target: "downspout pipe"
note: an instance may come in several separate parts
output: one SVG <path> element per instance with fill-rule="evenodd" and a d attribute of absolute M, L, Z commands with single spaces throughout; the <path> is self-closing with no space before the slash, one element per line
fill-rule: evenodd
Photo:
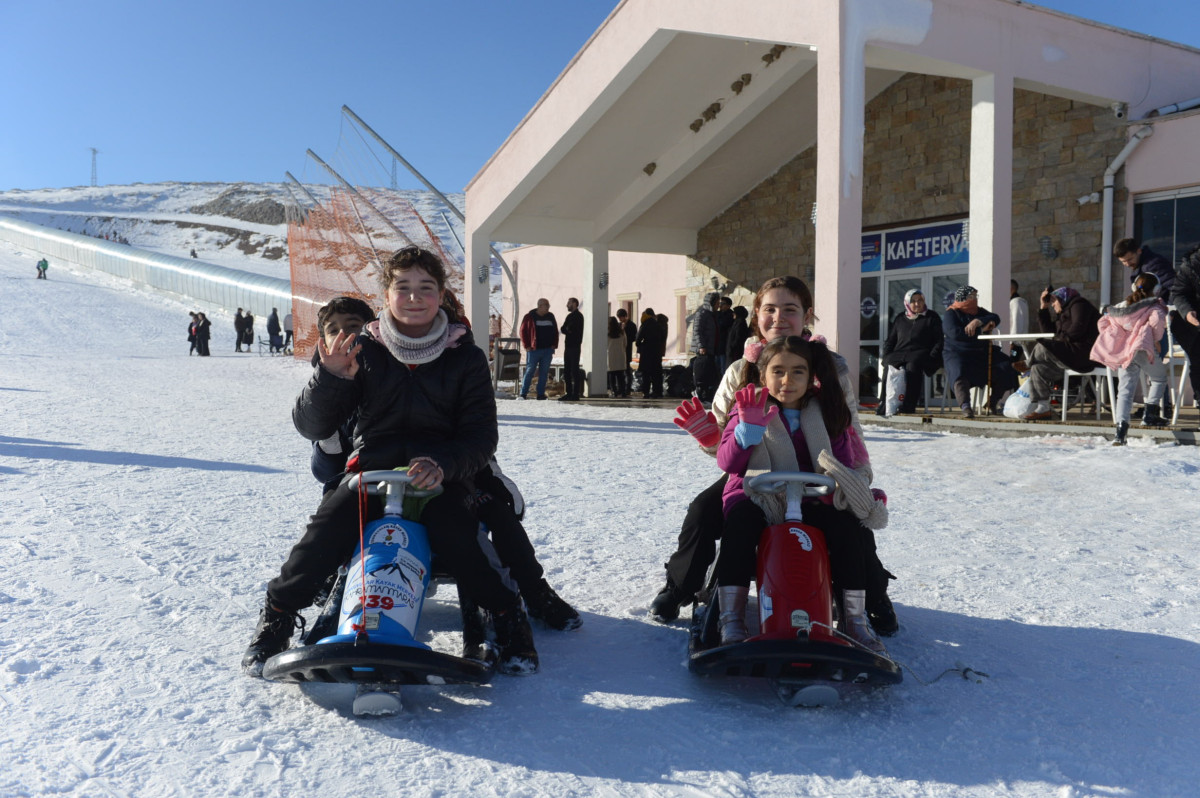
<path fill-rule="evenodd" d="M 1113 216 L 1115 175 L 1142 140 L 1153 134 L 1153 126 L 1145 125 L 1134 131 L 1127 143 L 1103 173 L 1103 188 L 1101 274 L 1101 301 L 1103 306 L 1111 303 L 1112 284 L 1113 236 Z"/>

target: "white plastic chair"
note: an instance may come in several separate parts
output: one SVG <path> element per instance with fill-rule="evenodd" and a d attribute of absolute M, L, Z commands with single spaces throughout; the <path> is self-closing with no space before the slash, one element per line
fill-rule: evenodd
<path fill-rule="evenodd" d="M 1085 387 L 1091 382 L 1095 396 L 1095 408 L 1097 421 L 1101 420 L 1101 413 L 1107 386 L 1110 407 L 1114 404 L 1111 400 L 1112 394 L 1112 375 L 1108 368 L 1102 366 L 1086 372 L 1081 372 L 1070 369 L 1065 369 L 1062 382 L 1063 388 L 1061 403 L 1061 421 L 1066 422 L 1069 403 L 1068 398 L 1071 377 L 1081 377 L 1078 389 L 1078 404 L 1082 405 Z"/>

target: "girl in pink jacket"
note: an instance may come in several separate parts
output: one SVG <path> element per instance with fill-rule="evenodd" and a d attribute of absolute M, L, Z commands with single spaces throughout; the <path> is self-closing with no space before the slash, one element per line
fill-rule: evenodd
<path fill-rule="evenodd" d="M 1167 308 L 1161 299 L 1154 295 L 1158 280 L 1153 273 L 1143 272 L 1135 281 L 1133 291 L 1125 301 L 1109 308 L 1098 322 L 1099 335 L 1090 353 L 1090 358 L 1118 372 L 1119 384 L 1115 406 L 1116 430 L 1113 445 L 1124 445 L 1129 427 L 1133 397 L 1143 371 L 1149 379 L 1151 385 L 1144 399 L 1143 427 L 1166 426 L 1167 422 L 1159 413 L 1159 403 L 1167 390 L 1167 371 L 1160 348 L 1166 324 Z"/>
<path fill-rule="evenodd" d="M 888 520 L 884 500 L 870 489 L 872 474 L 866 448 L 856 432 L 840 386 L 835 360 L 824 344 L 789 335 L 766 344 L 757 360 L 756 374 L 746 373 L 723 434 L 717 452 L 718 465 L 730 475 L 723 496 L 725 525 L 715 570 L 722 646 L 746 639 L 745 609 L 756 563 L 756 548 L 763 528 L 785 521 L 785 502 L 781 496 L 747 493 L 742 486 L 747 474 L 796 470 L 826 473 L 837 482 L 832 502 L 806 501 L 803 507 L 804 521 L 823 530 L 829 550 L 832 579 L 842 601 L 842 631 L 872 652 L 887 654 L 870 624 L 865 612 L 866 556 L 872 529 L 884 528 Z"/>

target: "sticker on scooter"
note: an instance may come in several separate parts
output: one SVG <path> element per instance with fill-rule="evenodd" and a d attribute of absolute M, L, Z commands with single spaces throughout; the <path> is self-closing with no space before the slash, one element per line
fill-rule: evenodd
<path fill-rule="evenodd" d="M 788 532 L 796 537 L 803 550 L 809 552 L 813 551 L 813 544 L 811 539 L 805 531 L 796 527 L 790 527 Z"/>

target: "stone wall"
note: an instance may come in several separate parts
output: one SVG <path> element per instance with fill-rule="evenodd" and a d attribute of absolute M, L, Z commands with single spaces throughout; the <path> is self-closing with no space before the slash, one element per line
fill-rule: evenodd
<path fill-rule="evenodd" d="M 1012 271 L 1033 306 L 1050 268 L 1054 285 L 1070 284 L 1093 296 L 1100 293 L 1101 204 L 1078 204 L 1077 198 L 1102 190 L 1103 172 L 1125 143 L 1124 127 L 1109 109 L 1019 89 L 1014 96 L 1013 209 Z M 971 86 L 967 80 L 908 73 L 870 102 L 865 115 L 863 229 L 906 225 L 968 214 Z M 710 222 L 699 232 L 697 252 L 689 263 L 689 308 L 695 308 L 714 276 L 739 288 L 734 301 L 772 275 L 792 273 L 814 282 L 814 228 L 811 217 L 816 187 L 816 146 L 808 148 Z M 1048 235 L 1059 256 L 1049 261 L 1041 255 L 1037 239 Z M 1119 214 L 1114 227 L 1114 241 L 1123 236 L 1124 216 Z M 1119 263 L 1114 264 L 1114 287 L 1125 284 Z M 1122 207 L 1126 196 L 1118 173 L 1117 208 Z"/>

